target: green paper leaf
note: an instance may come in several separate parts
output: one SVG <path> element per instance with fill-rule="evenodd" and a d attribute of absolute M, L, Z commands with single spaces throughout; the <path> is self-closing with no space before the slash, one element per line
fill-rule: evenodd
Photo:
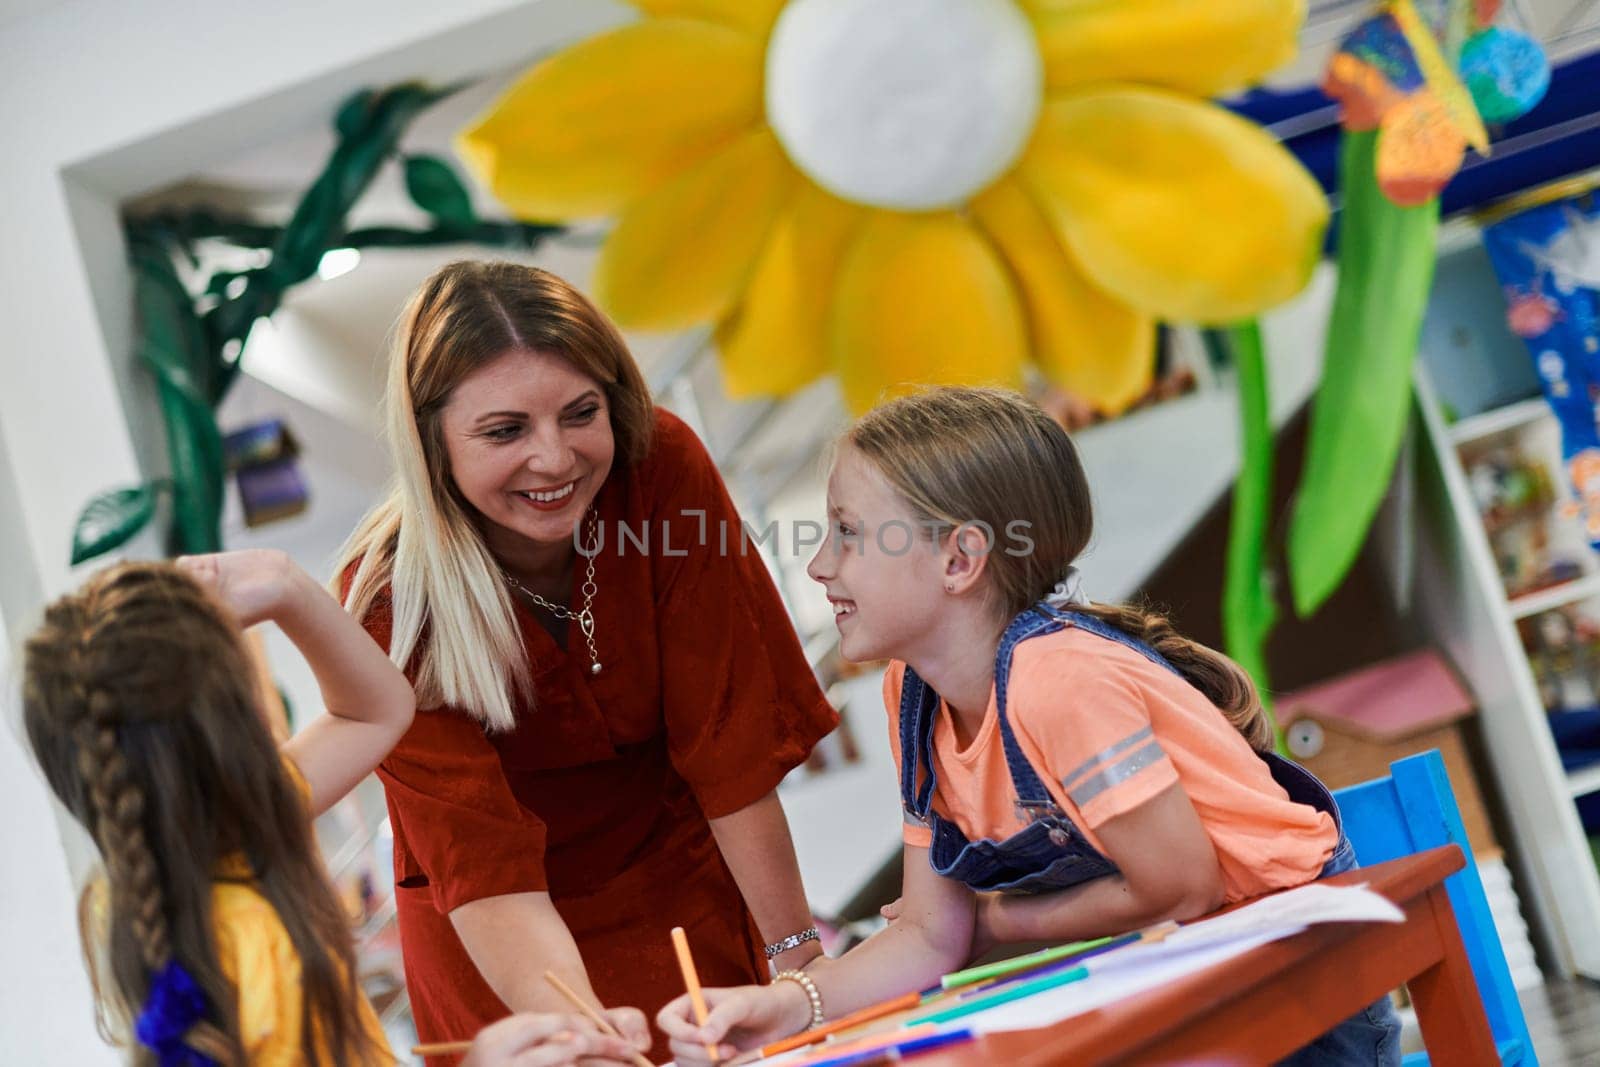
<path fill-rule="evenodd" d="M 136 535 L 152 519 L 156 497 L 156 484 L 145 484 L 102 492 L 91 499 L 80 514 L 75 524 L 72 541 L 71 564 L 76 565 L 115 549 Z"/>
<path fill-rule="evenodd" d="M 469 193 L 450 165 L 442 159 L 430 156 L 408 156 L 404 163 L 405 180 L 408 193 L 414 202 L 426 212 L 442 222 L 466 225 L 474 221 L 474 213 Z"/>
<path fill-rule="evenodd" d="M 1339 586 L 1358 555 L 1393 472 L 1410 409 L 1411 373 L 1435 264 L 1439 207 L 1437 198 L 1417 208 L 1398 208 L 1378 188 L 1375 169 L 1376 132 L 1342 134 L 1340 188 L 1343 200 L 1339 229 L 1339 277 L 1327 338 L 1323 377 L 1312 411 L 1306 460 L 1289 532 L 1289 568 L 1295 609 L 1302 618 L 1313 614 Z"/>

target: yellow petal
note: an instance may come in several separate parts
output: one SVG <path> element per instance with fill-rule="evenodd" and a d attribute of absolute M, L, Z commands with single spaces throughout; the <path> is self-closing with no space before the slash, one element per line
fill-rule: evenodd
<path fill-rule="evenodd" d="M 1013 179 L 1002 179 L 970 203 L 969 208 L 981 228 L 996 245 L 1019 283 L 1030 326 L 1033 359 L 1051 380 L 1104 413 L 1117 415 L 1148 391 L 1153 378 L 1155 350 L 1155 321 L 1093 287 L 1068 255 L 1027 191 Z"/>
<path fill-rule="evenodd" d="M 1026 328 L 1016 291 L 994 251 L 966 221 L 952 213 L 910 215 L 874 212 L 846 253 L 832 310 L 832 352 L 847 404 L 857 412 L 924 383 L 1020 385 L 1026 350 Z"/>
<path fill-rule="evenodd" d="M 594 291 L 598 300 L 623 327 L 644 330 L 673 330 L 721 318 L 738 300 L 768 232 L 789 194 L 795 175 L 770 131 L 761 126 L 629 206 L 604 245 L 595 271 Z"/>
<path fill-rule="evenodd" d="M 694 18 L 728 25 L 765 38 L 786 0 L 629 0 L 632 5 L 646 15 Z"/>
<path fill-rule="evenodd" d="M 1019 166 L 1024 179 L 1090 282 L 1139 310 L 1165 320 L 1220 324 L 1247 317 L 1290 298 L 1303 287 L 1319 254 L 1327 216 L 1326 197 L 1306 170 L 1261 128 L 1218 107 L 1164 91 L 1132 87 L 1111 87 L 1047 101 L 1034 139 Z"/>
<path fill-rule="evenodd" d="M 859 222 L 862 210 L 839 200 L 809 182 L 800 182 L 791 205 L 775 223 L 753 271 L 742 305 L 717 333 L 726 391 L 733 397 L 782 396 L 812 381 L 828 369 L 827 315 L 834 284 L 849 239 Z"/>
<path fill-rule="evenodd" d="M 534 66 L 456 141 L 458 149 L 472 171 L 514 215 L 526 219 L 551 221 L 609 214 L 679 170 L 759 123 L 761 113 L 762 55 L 760 42 L 748 34 L 728 27 L 690 19 L 651 19 L 605 33 L 565 50 Z"/>
<path fill-rule="evenodd" d="M 1304 12 L 1304 0 L 1028 0 L 1027 7 L 1036 27 L 1049 91 L 1106 82 L 1141 82 L 1211 96 L 1246 86 L 1294 57 Z"/>

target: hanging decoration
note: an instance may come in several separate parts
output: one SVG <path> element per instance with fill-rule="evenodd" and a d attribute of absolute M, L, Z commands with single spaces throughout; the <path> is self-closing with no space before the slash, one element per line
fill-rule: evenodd
<path fill-rule="evenodd" d="M 732 396 L 784 395 L 832 372 L 855 411 L 918 382 L 1021 383 L 1027 365 L 1104 412 L 1119 413 L 1150 387 L 1155 322 L 1234 323 L 1300 291 L 1320 250 L 1327 210 L 1320 188 L 1262 128 L 1208 102 L 1207 98 L 1244 87 L 1293 56 L 1303 7 L 1294 0 L 1143 0 L 1021 0 L 636 0 L 644 19 L 554 54 L 525 74 L 458 142 L 469 167 L 517 217 L 548 222 L 617 215 L 593 279 L 598 300 L 623 327 L 658 331 L 714 323 L 726 386 Z"/>
<path fill-rule="evenodd" d="M 275 418 L 258 422 L 226 435 L 223 440 L 226 467 L 234 476 L 246 526 L 252 528 L 302 513 L 309 507 L 310 494 L 298 464 L 299 444 L 283 420 Z"/>
<path fill-rule="evenodd" d="M 1466 147 L 1487 155 L 1490 141 L 1484 122 L 1503 123 L 1524 115 L 1542 98 L 1549 85 L 1550 67 L 1538 43 L 1520 32 L 1492 24 L 1498 13 L 1500 0 L 1398 0 L 1357 26 L 1331 59 L 1322 89 L 1341 103 L 1341 122 L 1348 132 L 1377 131 L 1375 170 L 1380 190 L 1399 207 L 1419 206 L 1434 198 L 1461 167 Z"/>
<path fill-rule="evenodd" d="M 1600 397 L 1600 201 L 1591 190 L 1574 195 L 1559 186 L 1533 195 L 1524 208 L 1483 228 L 1484 245 L 1507 297 L 1509 328 L 1527 343 L 1543 392 L 1560 425 L 1563 460 L 1574 497 L 1573 511 L 1580 517 L 1591 546 L 1600 551 L 1600 435 L 1595 424 Z"/>
<path fill-rule="evenodd" d="M 333 122 L 339 143 L 286 225 L 270 225 L 200 209 L 124 219 L 137 314 L 136 359 L 155 376 L 165 428 L 170 475 L 100 493 L 83 508 L 74 527 L 70 560 L 75 565 L 113 550 L 141 531 L 156 515 L 159 497 L 172 496 L 169 553 L 209 553 L 222 547 L 220 524 L 228 457 L 214 414 L 240 370 L 240 359 L 252 325 L 278 308 L 288 290 L 312 277 L 329 250 L 467 243 L 531 249 L 560 227 L 477 220 L 466 188 L 448 163 L 435 157 L 405 154 L 398 146 L 403 133 L 419 113 L 454 90 L 407 84 L 384 90 L 364 90 L 343 101 Z M 430 228 L 378 227 L 349 230 L 347 216 L 381 169 L 398 159 L 410 198 L 434 220 Z M 185 275 L 201 268 L 196 242 L 214 239 L 257 252 L 264 264 L 242 272 L 224 271 L 190 284 Z M 254 515 L 293 506 L 295 490 L 282 467 L 271 468 L 278 483 L 265 493 L 264 471 L 255 471 Z"/>
<path fill-rule="evenodd" d="M 1338 283 L 1327 333 L 1323 377 L 1313 402 L 1307 449 L 1287 538 L 1287 567 L 1295 612 L 1305 618 L 1324 605 L 1354 564 L 1394 472 L 1410 411 L 1411 373 L 1435 263 L 1440 191 L 1459 169 L 1467 146 L 1486 153 L 1490 144 L 1484 121 L 1503 122 L 1535 106 L 1549 82 L 1549 69 L 1537 44 L 1517 32 L 1491 24 L 1500 7 L 1495 0 L 1397 0 L 1383 4 L 1351 33 L 1331 61 L 1322 87 L 1341 104 L 1342 135 L 1339 172 Z M 1265 548 L 1264 489 L 1259 475 L 1237 489 L 1223 609 L 1228 648 L 1266 691 L 1264 644 L 1277 618 Z M 1241 392 L 1246 419 L 1244 472 L 1270 470 L 1270 435 L 1251 431 L 1251 412 L 1259 423 L 1261 404 Z M 1241 390 L 1253 388 L 1248 361 L 1241 361 Z"/>
<path fill-rule="evenodd" d="M 1289 534 L 1289 570 L 1296 611 L 1303 617 L 1315 611 L 1340 584 L 1356 558 L 1391 477 L 1409 414 L 1412 369 L 1434 268 L 1440 191 L 1459 166 L 1463 143 L 1488 151 L 1481 110 L 1501 116 L 1534 106 L 1548 82 L 1548 71 L 1533 77 L 1524 49 L 1504 45 L 1520 35 L 1488 24 L 1499 8 L 1496 0 L 1395 0 L 1354 31 L 1330 64 L 1326 87 L 1342 100 L 1343 133 L 1340 170 L 1339 281 L 1327 335 L 1323 377 L 1313 406 L 1306 459 Z M 1464 55 L 1474 59 L 1470 89 L 1459 80 Z"/>

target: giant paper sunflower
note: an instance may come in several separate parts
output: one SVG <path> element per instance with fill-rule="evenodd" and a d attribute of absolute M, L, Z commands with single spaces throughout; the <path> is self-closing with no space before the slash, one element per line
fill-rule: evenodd
<path fill-rule="evenodd" d="M 662 331 L 715 322 L 726 385 L 732 395 L 783 395 L 832 370 L 855 410 L 916 382 L 1019 382 L 1030 359 L 1048 378 L 1111 413 L 1122 409 L 1149 386 L 1156 320 L 1207 323 L 1241 320 L 1301 289 L 1319 251 L 1327 209 L 1318 185 L 1268 133 L 1204 99 L 1243 86 L 1292 56 L 1303 6 L 1296 0 L 633 0 L 646 18 L 571 46 L 533 67 L 459 140 L 463 157 L 514 215 L 544 222 L 619 215 L 599 257 L 593 292 L 623 327 Z"/>

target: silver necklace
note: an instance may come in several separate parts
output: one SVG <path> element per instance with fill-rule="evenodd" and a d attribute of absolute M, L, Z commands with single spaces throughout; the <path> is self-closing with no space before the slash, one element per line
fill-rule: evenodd
<path fill-rule="evenodd" d="M 598 674 L 603 667 L 598 659 L 595 637 L 595 622 L 591 604 L 597 591 L 595 580 L 595 559 L 598 554 L 597 518 L 594 511 L 590 510 L 587 523 L 588 545 L 585 554 L 587 561 L 585 580 L 581 588 L 583 603 L 581 611 L 574 612 L 567 606 L 552 602 L 531 590 L 512 574 L 504 572 L 507 579 L 535 604 L 548 610 L 559 620 L 576 620 L 585 638 L 591 662 L 591 674 Z"/>

